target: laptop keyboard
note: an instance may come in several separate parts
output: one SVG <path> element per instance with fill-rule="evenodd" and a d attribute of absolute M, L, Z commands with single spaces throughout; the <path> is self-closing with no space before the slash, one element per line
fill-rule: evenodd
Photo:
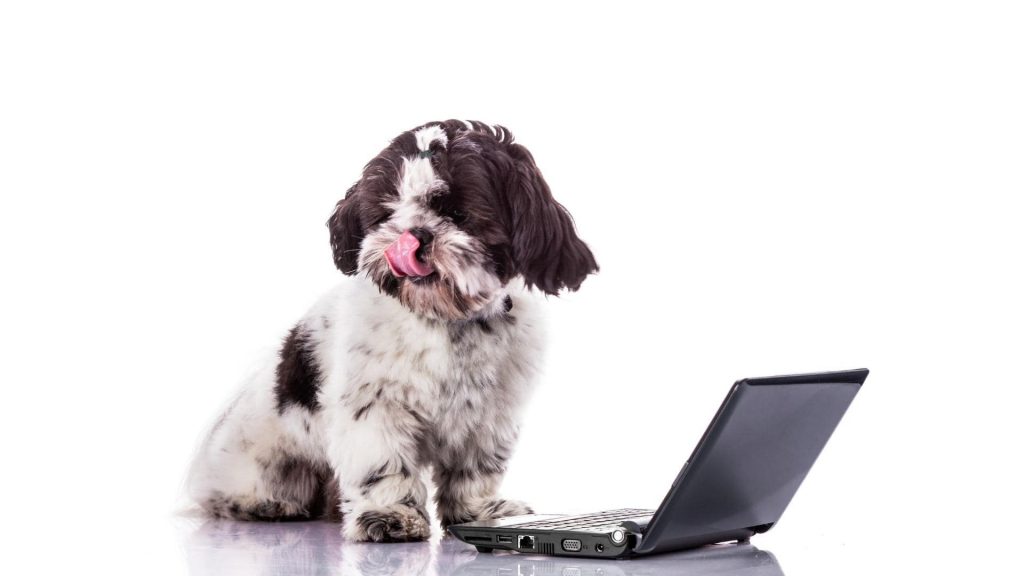
<path fill-rule="evenodd" d="M 534 529 L 572 531 L 584 531 L 607 528 L 616 528 L 621 521 L 652 515 L 655 511 L 640 509 L 620 509 L 596 513 L 520 523 L 508 526 L 518 529 Z"/>

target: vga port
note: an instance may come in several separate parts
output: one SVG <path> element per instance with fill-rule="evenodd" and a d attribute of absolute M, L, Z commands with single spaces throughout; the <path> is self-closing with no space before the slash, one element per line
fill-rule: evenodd
<path fill-rule="evenodd" d="M 580 540 L 576 539 L 564 539 L 562 542 L 562 546 L 563 550 L 571 552 L 576 552 L 581 550 L 582 545 Z"/>

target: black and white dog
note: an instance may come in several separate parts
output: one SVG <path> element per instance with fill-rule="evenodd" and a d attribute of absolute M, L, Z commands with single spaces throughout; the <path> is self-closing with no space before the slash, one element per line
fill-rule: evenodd
<path fill-rule="evenodd" d="M 570 214 L 554 200 L 530 153 L 505 129 L 476 122 L 433 122 L 402 134 L 366 166 L 361 179 L 348 190 L 328 222 L 335 263 L 345 275 L 363 274 L 368 280 L 349 280 L 324 297 L 288 334 L 279 352 L 251 377 L 205 439 L 189 476 L 189 493 L 208 513 L 221 517 L 270 520 L 341 517 L 344 535 L 351 540 L 394 541 L 426 539 L 430 531 L 422 472 L 432 470 L 438 514 L 443 525 L 531 512 L 522 502 L 498 498 L 497 491 L 517 437 L 517 417 L 529 393 L 542 351 L 541 319 L 529 288 L 548 294 L 575 289 L 598 268 L 590 249 L 578 238 Z"/>

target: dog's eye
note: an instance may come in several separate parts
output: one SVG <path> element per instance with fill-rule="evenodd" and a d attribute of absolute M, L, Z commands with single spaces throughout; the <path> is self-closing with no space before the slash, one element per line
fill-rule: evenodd
<path fill-rule="evenodd" d="M 430 208 L 439 214 L 448 218 L 453 221 L 456 225 L 463 223 L 466 219 L 465 213 L 458 207 L 450 194 L 440 194 L 430 198 Z"/>

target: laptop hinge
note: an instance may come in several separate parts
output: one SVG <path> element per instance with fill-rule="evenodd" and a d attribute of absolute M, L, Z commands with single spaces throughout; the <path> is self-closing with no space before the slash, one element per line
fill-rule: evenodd
<path fill-rule="evenodd" d="M 635 534 L 642 534 L 647 528 L 653 516 L 643 516 L 621 521 L 620 526 Z"/>

